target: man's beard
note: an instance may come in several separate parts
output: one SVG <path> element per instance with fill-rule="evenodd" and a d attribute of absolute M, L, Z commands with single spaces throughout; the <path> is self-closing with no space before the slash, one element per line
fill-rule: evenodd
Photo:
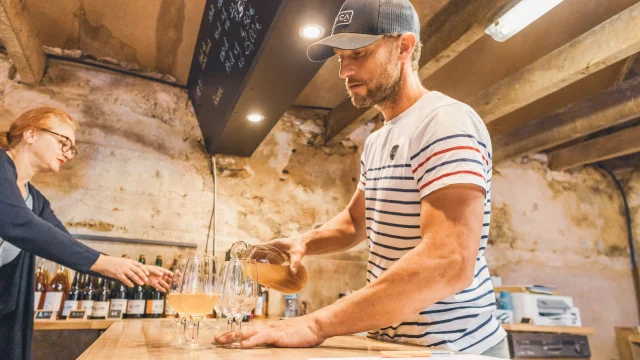
<path fill-rule="evenodd" d="M 366 95 L 361 95 L 353 93 L 349 91 L 350 98 L 354 106 L 358 108 L 370 107 L 386 103 L 393 103 L 399 98 L 402 80 L 401 73 L 401 69 L 396 62 L 394 63 L 390 60 L 386 62 L 382 72 L 372 82 L 350 81 L 353 83 L 361 83 L 366 87 L 367 91 Z"/>

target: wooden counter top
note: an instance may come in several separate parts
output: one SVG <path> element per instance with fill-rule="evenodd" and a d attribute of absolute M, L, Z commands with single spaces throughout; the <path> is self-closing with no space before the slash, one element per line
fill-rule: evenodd
<path fill-rule="evenodd" d="M 294 349 L 268 348 L 246 349 L 233 349 L 215 348 L 207 350 L 193 351 L 173 348 L 170 344 L 177 335 L 177 329 L 176 320 L 168 319 L 154 320 L 127 320 L 114 323 L 97 341 L 77 359 L 82 360 L 122 360 L 172 359 L 183 360 L 208 359 L 251 360 L 305 360 L 309 358 L 377 357 L 382 350 L 424 350 L 423 347 L 404 345 L 377 341 L 360 336 L 346 336 L 331 338 L 322 345 L 315 348 Z M 214 321 L 205 321 L 200 330 L 200 337 L 201 343 L 212 342 L 216 324 Z M 490 360 L 495 358 L 473 355 L 458 355 L 452 358 L 458 360 Z M 259 326 L 264 325 L 264 321 L 258 322 L 254 321 L 248 326 Z M 248 325 L 243 324 L 243 329 Z"/>
<path fill-rule="evenodd" d="M 34 320 L 34 330 L 105 330 L 115 323 L 122 320 L 55 320 L 50 321 L 44 320 Z"/>

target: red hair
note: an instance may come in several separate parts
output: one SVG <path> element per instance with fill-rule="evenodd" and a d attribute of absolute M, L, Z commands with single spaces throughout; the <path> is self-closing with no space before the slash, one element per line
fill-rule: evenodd
<path fill-rule="evenodd" d="M 0 149 L 7 151 L 16 147 L 22 139 L 24 133 L 30 130 L 34 130 L 51 127 L 55 119 L 68 124 L 76 131 L 77 126 L 76 122 L 65 112 L 58 109 L 47 107 L 40 107 L 26 112 L 19 116 L 11 125 L 9 131 L 3 132 L 0 131 Z"/>

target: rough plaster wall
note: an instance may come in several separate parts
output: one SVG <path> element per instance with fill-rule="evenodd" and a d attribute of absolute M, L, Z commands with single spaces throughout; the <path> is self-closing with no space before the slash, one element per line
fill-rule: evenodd
<path fill-rule="evenodd" d="M 638 324 L 638 319 L 628 253 L 626 230 L 619 193 L 608 176 L 592 168 L 583 168 L 573 172 L 550 172 L 543 156 L 539 162 L 525 158 L 522 162 L 509 162 L 496 166 L 493 179 L 493 214 L 487 258 L 492 274 L 502 276 L 504 284 L 543 284 L 556 286 L 562 294 L 572 296 L 576 305 L 580 308 L 583 325 L 596 327 L 596 334 L 590 338 L 594 359 L 614 359 L 618 358 L 614 332 L 614 326 L 634 326 Z"/>
<path fill-rule="evenodd" d="M 7 57 L 0 56 L 0 129 L 25 110 L 40 105 L 57 106 L 70 112 L 80 123 L 78 138 L 80 155 L 59 174 L 40 175 L 34 182 L 49 198 L 62 221 L 77 233 L 196 243 L 202 251 L 206 235 L 212 198 L 212 184 L 195 119 L 184 92 L 176 88 L 80 66 L 51 61 L 42 85 L 34 90 L 7 79 L 9 64 Z M 619 196 L 607 177 L 590 168 L 571 173 L 550 172 L 543 161 L 509 162 L 496 166 L 493 188 L 494 203 L 490 245 L 486 253 L 493 273 L 502 276 L 505 284 L 543 283 L 557 286 L 563 294 L 571 295 L 581 310 L 584 325 L 597 327 L 597 334 L 591 338 L 595 359 L 612 359 L 617 357 L 613 334 L 613 326 L 637 325 L 637 318 Z M 286 114 L 251 158 L 218 156 L 218 222 L 217 251 L 224 251 L 233 241 L 244 240 L 254 243 L 278 237 L 295 235 L 323 224 L 347 204 L 355 188 L 361 146 L 374 125 L 368 124 L 352 136 L 352 141 L 331 150 L 307 144 L 319 144 L 323 114 L 297 111 Z M 334 302 L 340 292 L 361 288 L 365 283 L 367 249 L 364 243 L 347 253 L 307 258 L 304 262 L 310 272 L 309 285 L 300 295 L 314 310 Z M 133 259 L 143 252 L 150 261 L 160 253 L 168 264 L 182 248 L 87 242 L 93 247 L 111 254 L 128 253 Z M 640 176 L 636 173 L 629 183 L 634 216 L 640 224 Z M 272 294 L 272 313 L 279 312 L 280 298 Z M 640 227 L 636 225 L 636 236 L 640 235 Z"/>

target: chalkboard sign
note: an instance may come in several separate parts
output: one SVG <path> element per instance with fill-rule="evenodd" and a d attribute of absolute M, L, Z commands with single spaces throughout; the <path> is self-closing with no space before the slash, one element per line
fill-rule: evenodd
<path fill-rule="evenodd" d="M 39 310 L 41 311 L 36 311 L 35 315 L 35 319 L 38 320 L 51 320 L 55 319 L 55 311 L 49 311 Z"/>
<path fill-rule="evenodd" d="M 109 319 L 122 319 L 123 313 L 122 315 L 122 310 L 109 310 L 106 318 Z"/>
<path fill-rule="evenodd" d="M 209 153 L 213 154 L 216 140 L 221 134 L 241 94 L 254 65 L 259 57 L 260 51 L 268 32 L 287 0 L 207 0 L 194 53 L 187 86 Z"/>
<path fill-rule="evenodd" d="M 84 310 L 73 310 L 75 311 L 70 311 L 67 317 L 67 320 L 72 319 L 81 319 L 79 320 L 85 319 L 86 311 Z"/>

